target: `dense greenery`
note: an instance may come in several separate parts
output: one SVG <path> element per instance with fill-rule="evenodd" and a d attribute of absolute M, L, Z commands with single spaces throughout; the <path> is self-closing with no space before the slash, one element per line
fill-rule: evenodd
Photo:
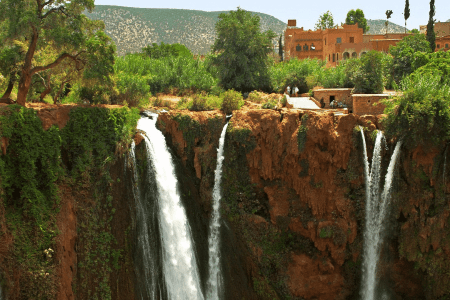
<path fill-rule="evenodd" d="M 192 54 L 188 48 L 184 45 L 176 43 L 177 44 L 166 44 L 162 41 L 160 45 L 156 44 L 158 43 L 153 43 L 153 44 L 143 48 L 142 51 L 144 54 L 151 58 L 157 59 L 167 57 L 189 56 L 193 55 Z"/>
<path fill-rule="evenodd" d="M 430 4 L 429 19 L 427 25 L 427 34 L 426 34 L 431 50 L 434 51 L 436 46 L 435 41 L 436 38 L 434 30 L 434 23 L 435 21 L 434 17 L 435 13 L 435 4 L 434 6 L 435 0 L 430 0 Z"/>
<path fill-rule="evenodd" d="M 420 52 L 431 52 L 431 50 L 424 34 L 414 34 L 405 37 L 399 42 L 394 46 L 390 47 L 389 51 L 393 58 L 392 73 L 393 78 L 397 84 L 400 82 L 402 78 L 412 73 L 413 69 L 414 57 L 415 53 Z"/>
<path fill-rule="evenodd" d="M 239 8 L 235 11 L 231 11 L 226 14 L 224 13 L 219 15 L 219 20 L 216 24 L 216 29 L 217 37 L 212 49 L 216 54 L 213 58 L 212 62 L 217 67 L 220 83 L 224 89 L 234 89 L 243 92 L 249 92 L 255 89 L 270 91 L 270 81 L 268 73 L 269 58 L 268 55 L 272 50 L 272 40 L 276 35 L 270 30 L 266 32 L 262 33 L 260 29 L 260 17 Z"/>
<path fill-rule="evenodd" d="M 70 120 L 65 128 L 61 130 L 54 126 L 44 130 L 36 111 L 13 104 L 0 112 L 0 135 L 3 144 L 7 140 L 6 155 L 0 155 L 0 206 L 5 212 L 7 230 L 14 236 L 13 259 L 2 266 L 4 271 L 14 267 L 21 275 L 15 279 L 20 282 L 20 299 L 55 299 L 58 262 L 51 255 L 55 250 L 55 238 L 59 233 L 56 224 L 56 217 L 59 210 L 60 193 L 59 186 L 72 185 L 76 188 L 82 188 L 96 178 L 113 159 L 115 153 L 121 151 L 130 140 L 135 130 L 137 120 L 139 116 L 138 111 L 126 108 L 111 110 L 96 108 L 80 108 L 72 111 Z M 111 261 L 119 254 L 111 246 L 112 240 L 110 232 L 98 231 L 94 238 L 98 235 L 107 236 L 108 240 L 100 239 L 90 251 L 95 255 L 95 247 L 105 245 L 102 255 Z M 100 260 L 100 269 L 107 271 L 108 260 Z M 3 226 L 0 235 L 5 234 Z"/>
<path fill-rule="evenodd" d="M 70 1 L 60 0 L 39 1 L 17 0 L 6 0 L 0 2 L 0 16 L 2 31 L 0 38 L 1 52 L 12 50 L 18 53 L 14 60 L 5 61 L 11 65 L 1 68 L 5 72 L 2 76 L 8 78 L 10 83 L 14 84 L 18 77 L 18 86 L 17 103 L 24 106 L 31 88 L 36 85 L 42 85 L 43 89 L 41 93 L 48 94 L 51 90 L 59 88 L 67 82 L 71 81 L 71 73 L 80 71 L 86 67 L 90 70 L 87 76 L 90 80 L 95 77 L 104 80 L 108 77 L 112 67 L 111 53 L 115 51 L 114 45 L 110 43 L 110 38 L 100 32 L 103 26 L 101 22 L 90 20 L 81 13 L 85 10 L 92 10 L 94 6 L 94 0 L 74 0 Z"/>

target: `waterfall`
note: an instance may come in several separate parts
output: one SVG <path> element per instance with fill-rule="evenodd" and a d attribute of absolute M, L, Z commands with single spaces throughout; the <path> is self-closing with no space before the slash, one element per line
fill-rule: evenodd
<path fill-rule="evenodd" d="M 382 132 L 378 131 L 375 143 L 370 173 L 364 134 L 360 126 L 363 141 L 366 193 L 366 206 L 363 256 L 363 274 L 361 295 L 364 300 L 371 300 L 375 299 L 375 291 L 377 283 L 377 279 L 376 274 L 382 240 L 382 232 L 388 205 L 390 198 L 390 192 L 396 163 L 401 145 L 401 142 L 398 142 L 395 148 L 390 161 L 385 179 L 384 188 L 380 196 L 381 160 L 381 151 L 383 136 Z"/>
<path fill-rule="evenodd" d="M 129 153 L 132 162 L 133 176 L 133 196 L 135 200 L 136 216 L 136 251 L 135 258 L 140 263 L 135 262 L 135 273 L 139 283 L 138 297 L 141 299 L 157 299 L 157 295 L 160 295 L 159 284 L 158 280 L 159 276 L 158 263 L 158 247 L 155 242 L 158 238 L 155 221 L 155 210 L 148 199 L 142 195 L 139 185 L 139 178 L 137 170 L 137 165 L 135 155 L 135 144 L 133 140 L 131 144 L 131 149 Z"/>
<path fill-rule="evenodd" d="M 167 298 L 171 300 L 180 299 L 203 299 L 203 295 L 201 290 L 197 264 L 192 242 L 190 229 L 184 207 L 182 205 L 179 193 L 177 187 L 178 184 L 171 155 L 167 147 L 163 134 L 155 127 L 157 115 L 153 114 L 151 119 L 143 117 L 139 120 L 137 128 L 145 132 L 145 138 L 148 158 L 152 165 L 154 174 L 156 180 L 157 198 L 157 210 L 159 221 L 159 226 L 162 254 L 162 272 L 164 279 Z"/>
<path fill-rule="evenodd" d="M 220 299 L 221 289 L 221 280 L 220 255 L 219 251 L 220 247 L 220 211 L 221 189 L 222 165 L 224 158 L 223 151 L 225 140 L 226 130 L 228 126 L 227 122 L 222 131 L 219 141 L 219 146 L 217 156 L 217 163 L 215 171 L 215 181 L 213 191 L 213 203 L 212 208 L 213 208 L 209 232 L 208 247 L 209 245 L 209 276 L 207 290 L 207 300 L 216 300 Z"/>

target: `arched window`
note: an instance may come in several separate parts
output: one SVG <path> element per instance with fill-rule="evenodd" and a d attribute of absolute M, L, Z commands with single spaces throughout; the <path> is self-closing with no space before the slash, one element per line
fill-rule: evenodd
<path fill-rule="evenodd" d="M 346 60 L 350 58 L 350 56 L 349 52 L 344 52 L 343 55 L 343 59 Z"/>
<path fill-rule="evenodd" d="M 306 51 L 308 51 L 308 45 L 305 43 L 304 47 L 303 45 L 303 50 Z"/>
<path fill-rule="evenodd" d="M 357 58 L 357 53 L 355 52 L 352 53 L 352 58 Z"/>
<path fill-rule="evenodd" d="M 367 52 L 362 52 L 361 55 L 361 57 L 365 55 L 366 53 Z"/>
<path fill-rule="evenodd" d="M 299 44 L 296 46 L 296 51 L 301 51 L 301 47 L 302 48 Z"/>

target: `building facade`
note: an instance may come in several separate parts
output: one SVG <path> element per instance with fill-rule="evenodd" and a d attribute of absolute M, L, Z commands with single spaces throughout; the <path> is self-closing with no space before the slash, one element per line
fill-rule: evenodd
<path fill-rule="evenodd" d="M 306 31 L 302 28 L 296 27 L 296 20 L 288 20 L 288 25 L 285 31 L 284 48 L 286 59 L 299 58 L 297 59 L 316 58 L 327 61 L 327 66 L 336 66 L 340 61 L 352 58 L 360 57 L 370 50 L 382 51 L 387 52 L 390 46 L 395 44 L 408 34 L 392 33 L 385 35 L 363 35 L 363 28 L 359 28 L 357 24 L 353 25 L 344 25 L 324 30 Z"/>

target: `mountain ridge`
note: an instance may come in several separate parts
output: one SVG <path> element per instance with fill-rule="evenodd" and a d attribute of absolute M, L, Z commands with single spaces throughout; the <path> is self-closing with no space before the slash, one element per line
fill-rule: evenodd
<path fill-rule="evenodd" d="M 210 51 L 216 37 L 215 30 L 215 23 L 219 20 L 218 15 L 229 11 L 208 11 L 180 9 L 141 8 L 107 5 L 96 5 L 92 12 L 84 12 L 87 17 L 94 20 L 103 20 L 105 24 L 105 32 L 112 38 L 116 45 L 118 55 L 129 53 L 140 52 L 142 48 L 154 43 L 177 43 L 184 44 L 194 54 L 204 55 Z M 287 24 L 280 20 L 268 14 L 250 11 L 251 13 L 259 16 L 261 20 L 261 31 L 271 30 L 279 36 L 285 29 Z M 367 34 L 385 34 L 385 20 L 366 20 L 370 28 Z M 405 32 L 405 27 L 389 22 L 388 33 Z M 278 45 L 278 39 L 274 39 L 274 44 Z"/>

